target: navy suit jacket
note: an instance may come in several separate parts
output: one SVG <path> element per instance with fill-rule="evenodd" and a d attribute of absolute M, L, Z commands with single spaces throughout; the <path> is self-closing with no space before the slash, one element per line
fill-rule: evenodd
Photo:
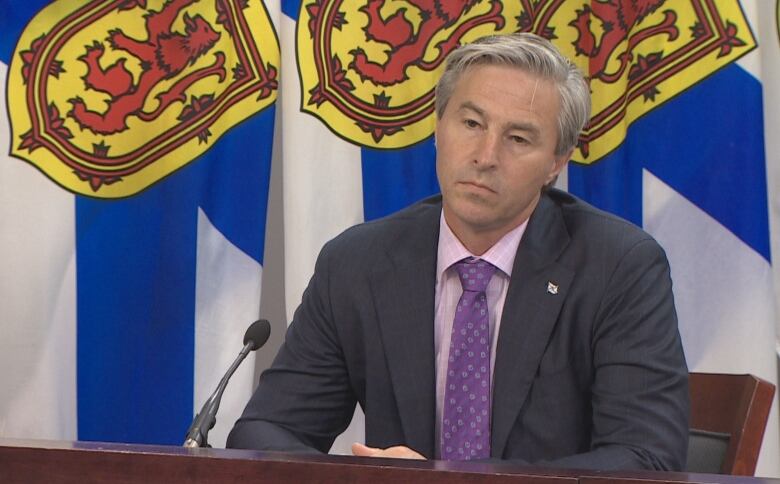
<path fill-rule="evenodd" d="M 600 211 L 563 192 L 551 190 L 542 195 L 519 246 L 504 307 L 495 359 L 491 431 L 491 457 L 525 463 L 565 467 L 608 469 L 683 469 L 686 460 L 688 425 L 688 375 L 677 326 L 668 263 L 662 249 L 647 233 L 623 220 Z M 229 436 L 228 446 L 269 450 L 327 452 L 336 436 L 347 427 L 357 401 L 365 413 L 366 445 L 377 447 L 405 445 L 430 458 L 434 456 L 435 382 L 434 331 L 434 290 L 441 198 L 434 196 L 387 218 L 353 227 L 325 245 L 317 261 L 314 273 L 272 367 L 263 374 L 257 390 Z"/>

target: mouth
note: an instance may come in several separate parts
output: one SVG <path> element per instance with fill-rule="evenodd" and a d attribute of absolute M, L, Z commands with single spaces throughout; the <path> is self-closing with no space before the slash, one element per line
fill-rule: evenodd
<path fill-rule="evenodd" d="M 498 193 L 490 187 L 486 185 L 477 182 L 469 181 L 462 181 L 457 183 L 462 185 L 469 189 L 474 189 L 477 191 L 486 191 L 493 194 Z"/>

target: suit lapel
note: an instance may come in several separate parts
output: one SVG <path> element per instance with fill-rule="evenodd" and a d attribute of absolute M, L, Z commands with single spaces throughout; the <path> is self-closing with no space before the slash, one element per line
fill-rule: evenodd
<path fill-rule="evenodd" d="M 533 381 L 541 358 L 574 275 L 572 270 L 555 262 L 570 240 L 559 208 L 548 197 L 543 195 L 530 221 L 522 240 L 514 263 L 512 276 L 502 314 L 494 371 L 491 447 L 491 456 L 500 458 L 503 454 L 508 437 Z"/>
<path fill-rule="evenodd" d="M 384 260 L 379 260 L 371 277 L 372 290 L 376 303 L 378 321 L 393 388 L 407 445 L 431 459 L 434 453 L 435 385 L 434 336 L 433 326 L 436 258 L 438 241 L 440 206 L 430 207 L 417 219 L 409 223 L 410 230 L 403 230 L 401 236 L 388 242 Z"/>

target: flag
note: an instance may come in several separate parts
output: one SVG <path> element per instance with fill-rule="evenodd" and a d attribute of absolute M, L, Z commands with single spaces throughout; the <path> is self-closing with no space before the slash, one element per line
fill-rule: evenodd
<path fill-rule="evenodd" d="M 438 191 L 435 173 L 432 108 L 433 72 L 419 71 L 426 81 L 410 87 L 409 83 L 384 88 L 373 81 L 359 82 L 359 75 L 347 64 L 356 45 L 364 44 L 365 36 L 362 29 L 367 21 L 358 2 L 289 1 L 283 3 L 280 31 L 283 65 L 297 68 L 298 76 L 286 75 L 282 76 L 282 109 L 285 287 L 287 320 L 290 321 L 313 271 L 316 258 L 323 244 L 351 225 L 386 215 Z M 350 454 L 351 442 L 364 442 L 363 415 L 358 407 L 351 425 L 335 442 L 331 453 Z M 401 106 L 395 106 L 395 91 L 403 101 Z M 414 131 L 408 135 L 410 121 Z M 378 8 L 380 2 L 368 2 Z M 401 4 L 391 6 L 397 11 Z"/>
<path fill-rule="evenodd" d="M 0 1 L 0 77 L 5 90 L 0 128 L 0 306 L 2 310 L 0 362 L 4 368 L 0 401 L 0 436 L 12 437 L 180 444 L 193 417 L 241 347 L 243 331 L 259 314 L 266 210 L 279 68 L 278 7 L 259 0 L 217 0 L 13 1 Z M 251 392 L 252 368 L 247 364 L 235 376 L 210 442 L 220 446 Z"/>
<path fill-rule="evenodd" d="M 775 19 L 775 13 L 759 15 L 756 2 L 698 0 L 629 2 L 560 1 L 538 2 L 441 2 L 439 9 L 426 9 L 423 2 L 372 1 L 359 4 L 334 0 L 285 1 L 280 31 L 284 66 L 297 66 L 297 76 L 283 76 L 282 101 L 284 172 L 285 273 L 288 320 L 297 306 L 321 245 L 348 226 L 384 215 L 435 191 L 433 88 L 447 53 L 459 45 L 488 34 L 531 31 L 550 39 L 588 75 L 595 111 L 562 182 L 571 192 L 646 229 L 659 240 L 670 260 L 682 339 L 691 371 L 749 373 L 777 383 L 776 340 L 762 110 L 760 18 Z M 757 475 L 780 476 L 777 409 L 775 405 L 769 421 Z M 348 442 L 361 439 L 360 413 L 357 422 L 334 447 L 334 452 L 349 453 Z M 777 38 L 767 37 L 775 55 Z"/>
<path fill-rule="evenodd" d="M 578 155 L 568 174 L 568 190 L 647 229 L 665 249 L 670 262 L 681 335 L 690 371 L 752 374 L 777 384 L 776 325 L 771 259 L 761 77 L 762 52 L 757 2 L 722 2 L 696 1 L 668 3 L 654 11 L 634 12 L 636 21 L 623 36 L 624 41 L 607 44 L 607 33 L 599 41 L 615 49 L 606 63 L 592 57 L 586 62 L 594 100 L 594 118 L 583 136 Z M 756 475 L 780 476 L 777 405 L 771 411 Z M 616 5 L 594 4 L 591 8 L 577 11 L 594 25 L 616 14 Z M 626 58 L 625 75 L 616 81 L 617 58 Z M 591 161 L 593 155 L 600 139 L 604 139 L 604 156 Z M 577 23 L 578 41 L 591 33 L 583 24 Z M 612 132 L 618 143 L 609 142 Z M 581 60 L 588 51 L 574 57 Z M 622 83 L 622 93 L 615 90 Z"/>

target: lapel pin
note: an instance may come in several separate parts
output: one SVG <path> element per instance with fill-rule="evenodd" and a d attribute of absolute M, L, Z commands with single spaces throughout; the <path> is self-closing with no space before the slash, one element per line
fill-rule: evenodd
<path fill-rule="evenodd" d="M 551 281 L 548 281 L 547 288 L 547 292 L 550 294 L 555 295 L 559 292 L 558 291 L 559 286 L 555 284 Z"/>

